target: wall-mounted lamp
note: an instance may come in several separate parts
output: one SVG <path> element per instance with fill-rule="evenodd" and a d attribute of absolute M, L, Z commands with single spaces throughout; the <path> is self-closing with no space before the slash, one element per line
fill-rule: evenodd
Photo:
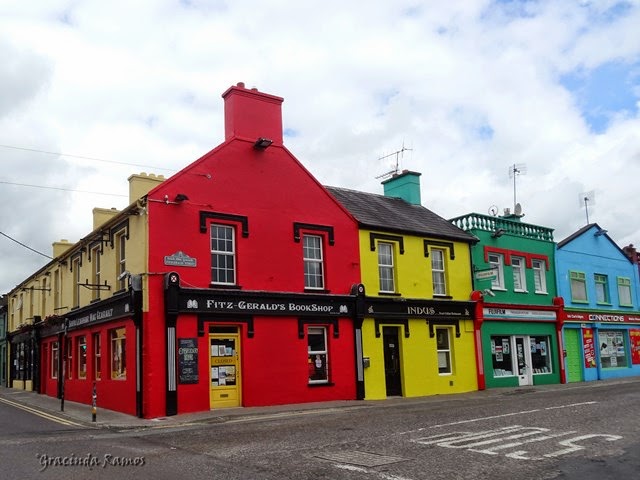
<path fill-rule="evenodd" d="M 493 232 L 491 236 L 494 238 L 497 238 L 502 236 L 503 234 L 504 236 L 505 231 L 503 228 L 499 228 Z"/>
<path fill-rule="evenodd" d="M 255 142 L 253 146 L 255 150 L 256 149 L 260 150 L 264 150 L 267 148 L 271 145 L 273 141 L 270 139 L 262 137 L 259 137 Z"/>
<path fill-rule="evenodd" d="M 189 199 L 187 195 L 182 193 L 178 193 L 175 198 L 174 201 L 178 203 L 180 203 L 186 200 L 190 200 Z"/>
<path fill-rule="evenodd" d="M 482 291 L 483 295 L 489 295 L 487 296 L 495 297 L 495 293 L 491 290 L 489 289 L 485 289 Z"/>
<path fill-rule="evenodd" d="M 594 234 L 594 236 L 598 237 L 603 235 L 609 232 L 608 231 L 603 229 L 602 229 L 597 231 Z"/>

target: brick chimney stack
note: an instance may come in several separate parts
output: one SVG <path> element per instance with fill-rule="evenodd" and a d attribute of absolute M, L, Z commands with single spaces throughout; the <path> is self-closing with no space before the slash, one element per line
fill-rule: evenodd
<path fill-rule="evenodd" d="M 245 88 L 245 84 L 241 82 L 231 87 L 221 95 L 225 102 L 225 139 L 228 140 L 234 137 L 254 141 L 261 137 L 272 140 L 274 145 L 283 145 L 282 106 L 283 98 L 263 93 L 254 88 L 250 89 Z"/>

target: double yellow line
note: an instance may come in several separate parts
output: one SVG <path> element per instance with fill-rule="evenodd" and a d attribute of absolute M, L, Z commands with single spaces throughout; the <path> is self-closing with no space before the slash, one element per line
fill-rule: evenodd
<path fill-rule="evenodd" d="M 28 406 L 2 398 L 0 398 L 0 402 L 4 403 L 13 407 L 18 408 L 33 414 L 57 423 L 67 426 L 72 426 L 83 427 L 83 425 L 42 411 L 36 409 Z"/>

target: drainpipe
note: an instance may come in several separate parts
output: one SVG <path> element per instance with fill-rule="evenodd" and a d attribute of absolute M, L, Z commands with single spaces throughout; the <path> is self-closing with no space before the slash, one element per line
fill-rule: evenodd
<path fill-rule="evenodd" d="M 483 317 L 483 307 L 484 303 L 483 292 L 475 290 L 471 294 L 471 300 L 475 303 L 474 307 L 475 309 L 473 321 L 474 327 L 474 339 L 477 368 L 477 378 L 478 390 L 486 390 L 486 385 L 483 356 L 482 341 L 481 329 L 484 318 Z"/>

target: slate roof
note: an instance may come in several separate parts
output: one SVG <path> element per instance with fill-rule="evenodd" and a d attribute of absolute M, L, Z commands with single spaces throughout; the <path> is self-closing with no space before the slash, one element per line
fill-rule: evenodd
<path fill-rule="evenodd" d="M 479 241 L 476 237 L 464 231 L 428 209 L 420 205 L 413 205 L 399 198 L 363 192 L 337 187 L 326 187 L 329 192 L 354 216 L 361 226 L 369 229 L 391 231 L 472 243 Z"/>

